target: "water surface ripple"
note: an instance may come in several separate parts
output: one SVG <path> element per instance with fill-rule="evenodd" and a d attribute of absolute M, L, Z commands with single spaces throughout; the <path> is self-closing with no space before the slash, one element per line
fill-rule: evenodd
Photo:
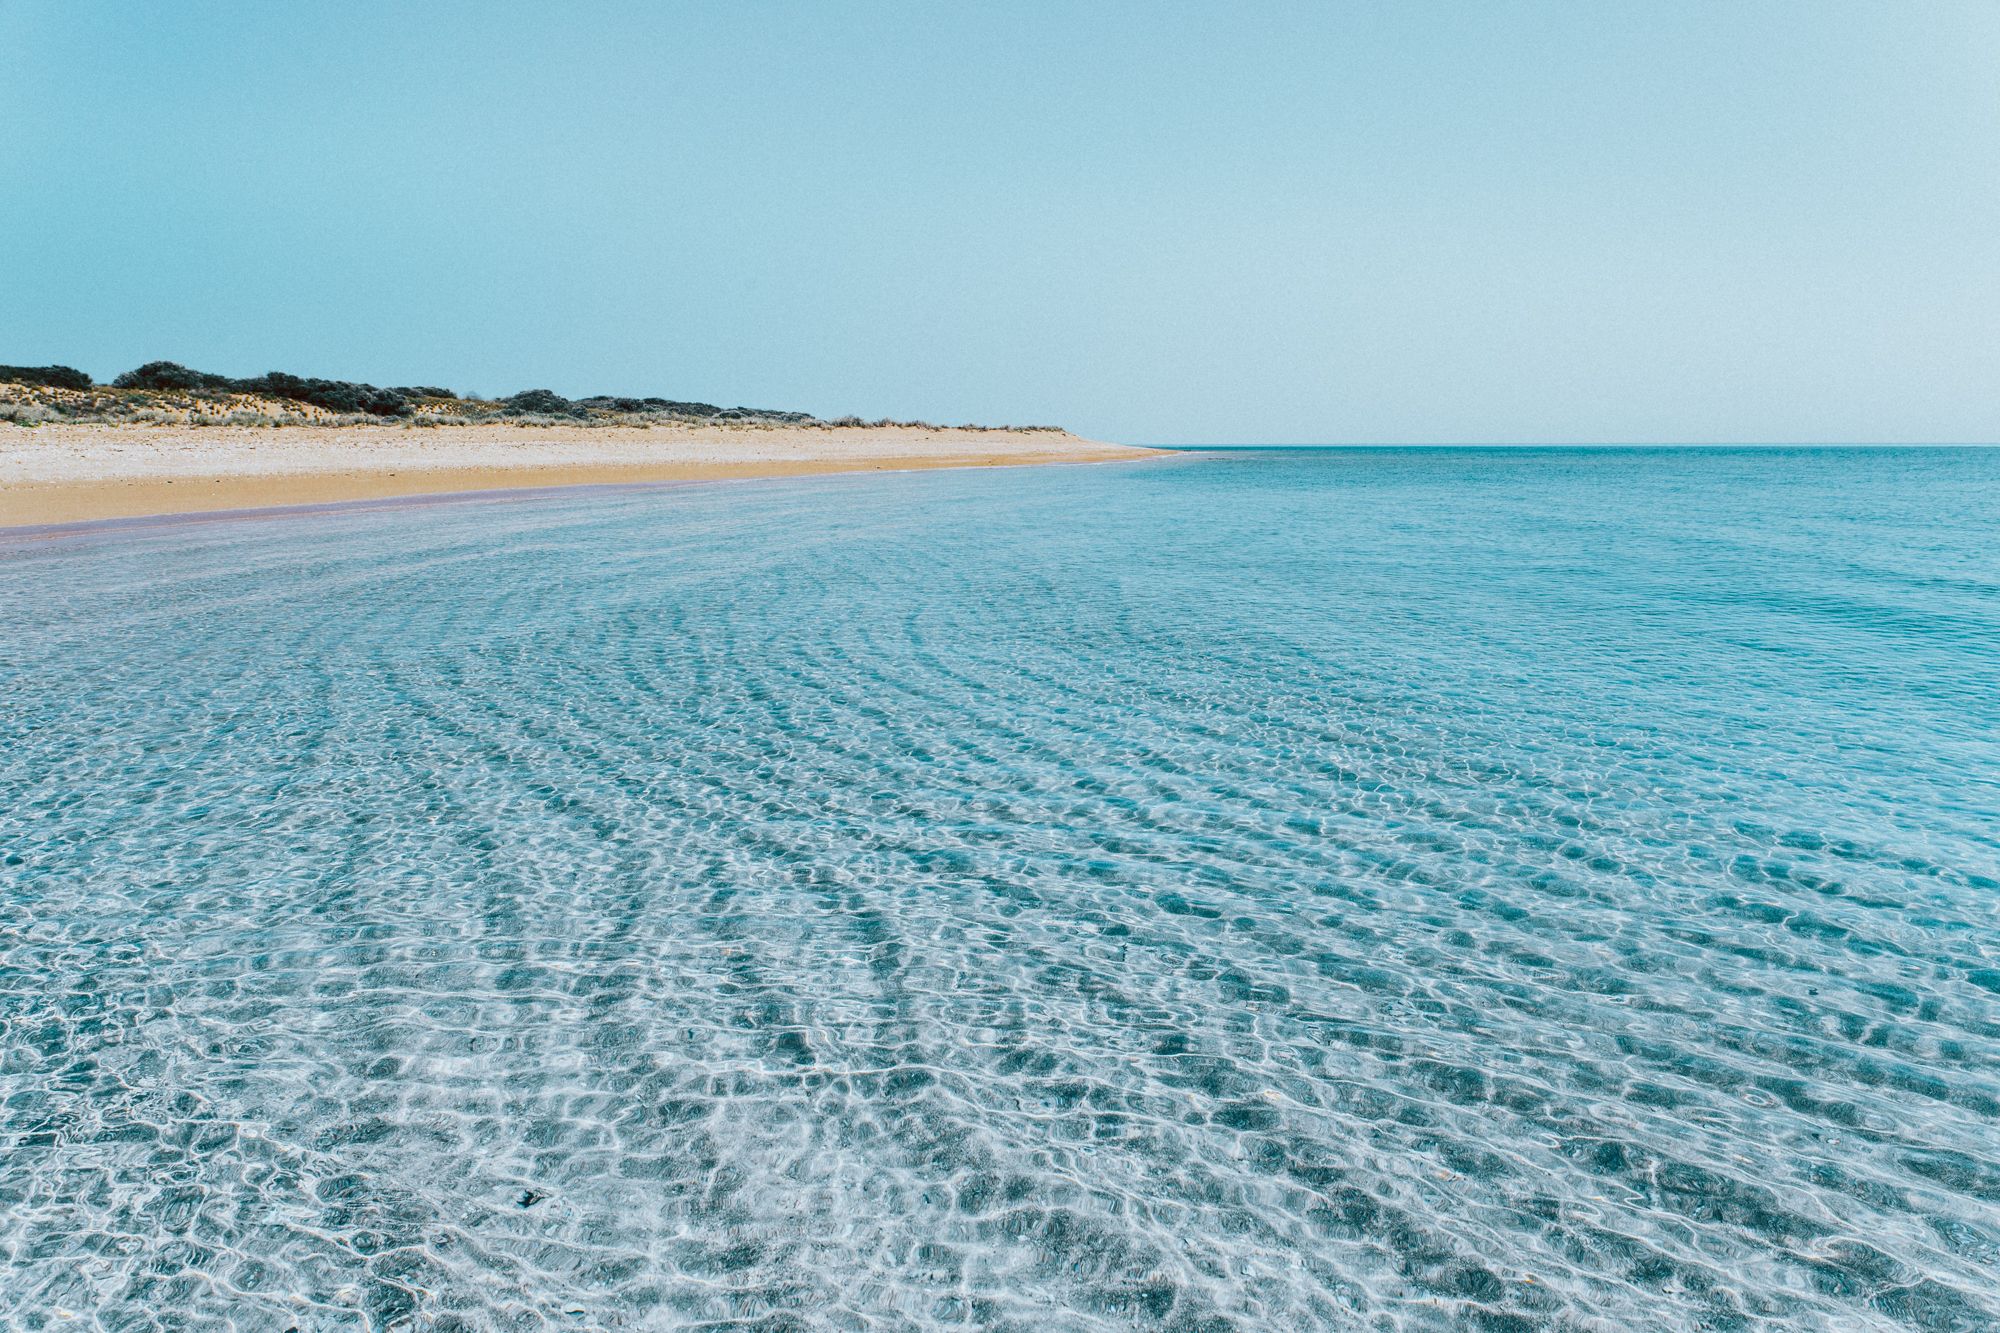
<path fill-rule="evenodd" d="M 0 543 L 0 1308 L 23 1329 L 1967 1329 L 2000 1323 L 2000 452 L 1337 452 L 637 491 Z"/>

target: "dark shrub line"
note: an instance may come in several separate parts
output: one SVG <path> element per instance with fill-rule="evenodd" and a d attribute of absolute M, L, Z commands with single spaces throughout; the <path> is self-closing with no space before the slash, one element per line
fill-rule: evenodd
<path fill-rule="evenodd" d="M 414 410 L 410 394 L 403 390 L 378 388 L 367 384 L 302 377 L 275 371 L 259 377 L 238 379 L 193 370 L 173 362 L 155 361 L 115 378 L 113 387 L 165 391 L 220 392 L 260 395 L 311 404 L 336 413 L 355 413 L 387 417 L 410 415 Z M 427 393 L 420 396 L 456 396 Z"/>
<path fill-rule="evenodd" d="M 91 388 L 94 382 L 88 374 L 67 366 L 52 365 L 43 367 L 0 366 L 0 382 L 10 382 L 79 390 Z"/>
<path fill-rule="evenodd" d="M 434 386 L 379 387 L 363 383 L 303 377 L 275 371 L 254 378 L 236 378 L 200 371 L 169 361 L 153 361 L 116 377 L 112 388 L 200 394 L 246 394 L 304 403 L 336 414 L 410 417 L 421 400 L 461 402 L 473 418 L 490 417 L 495 407 L 462 399 L 450 390 Z M 824 424 L 808 413 L 719 406 L 700 402 L 604 395 L 571 400 L 546 389 L 529 389 L 498 401 L 499 416 L 584 419 L 607 416 L 649 416 L 729 422 L 820 424 L 836 426 L 904 426 L 939 429 L 926 422 L 873 421 L 849 415 Z M 0 381 L 86 391 L 95 385 L 90 375 L 67 366 L 24 367 L 0 366 Z M 967 427 L 971 429 L 1056 430 L 1052 427 Z"/>

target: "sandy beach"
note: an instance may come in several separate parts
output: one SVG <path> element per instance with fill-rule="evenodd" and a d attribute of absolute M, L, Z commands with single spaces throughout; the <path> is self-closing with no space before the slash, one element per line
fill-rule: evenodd
<path fill-rule="evenodd" d="M 421 429 L 402 426 L 252 427 L 59 423 L 0 430 L 0 526 L 43 525 L 127 517 L 534 487 L 796 475 L 852 471 L 1107 461 L 1148 456 L 1157 451 L 1091 441 L 1061 431 L 936 429 L 916 427 L 722 426 L 585 427 L 485 425 Z"/>

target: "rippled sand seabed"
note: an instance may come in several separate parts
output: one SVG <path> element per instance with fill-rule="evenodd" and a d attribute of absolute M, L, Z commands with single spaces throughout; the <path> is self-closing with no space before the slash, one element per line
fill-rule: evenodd
<path fill-rule="evenodd" d="M 1335 454 L 1204 457 L 1118 467 L 832 479 L 354 514 L 0 544 L 0 1308 L 33 1329 L 1989 1329 L 2000 1325 L 1999 570 L 1990 540 L 2000 456 Z"/>

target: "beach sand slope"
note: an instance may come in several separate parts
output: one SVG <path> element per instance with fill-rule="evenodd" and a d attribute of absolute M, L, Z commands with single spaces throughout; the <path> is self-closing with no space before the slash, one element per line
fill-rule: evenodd
<path fill-rule="evenodd" d="M 479 425 L 427 428 L 386 425 L 256 427 L 51 423 L 0 429 L 0 526 L 44 525 L 116 518 L 522 488 L 797 475 L 853 471 L 1105 461 L 1144 457 L 1157 451 L 1096 442 L 1055 430 L 733 425 L 602 426 L 598 427 Z"/>

